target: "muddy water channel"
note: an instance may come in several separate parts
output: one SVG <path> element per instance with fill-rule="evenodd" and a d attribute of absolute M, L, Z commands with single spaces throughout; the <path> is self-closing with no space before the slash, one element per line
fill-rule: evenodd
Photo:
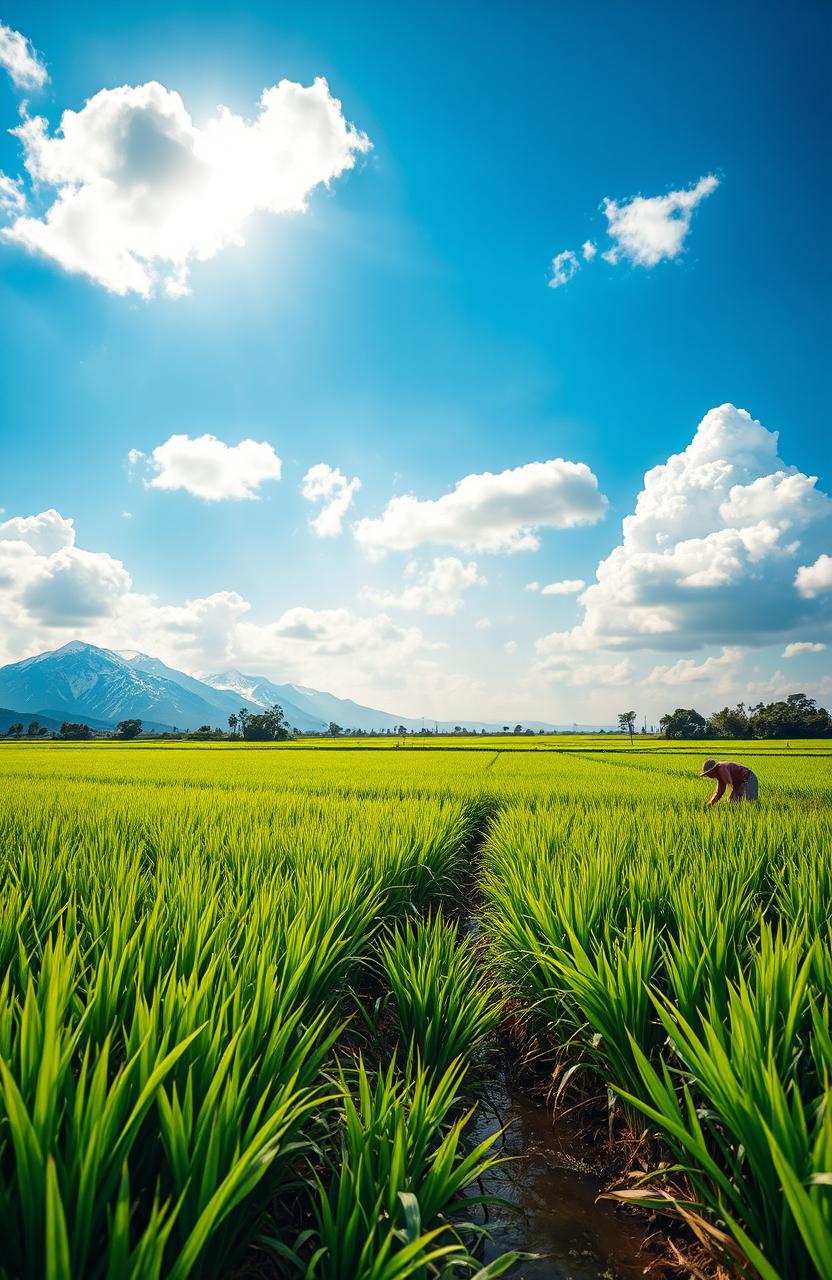
<path fill-rule="evenodd" d="M 653 1255 L 642 1249 L 645 1232 L 645 1219 L 618 1208 L 611 1202 L 596 1199 L 604 1189 L 598 1176 L 581 1171 L 580 1147 L 572 1131 L 553 1123 L 548 1111 L 524 1094 L 503 1083 L 491 1089 L 488 1094 L 503 1124 L 507 1124 L 503 1155 L 518 1157 L 492 1170 L 484 1181 L 484 1190 L 509 1202 L 511 1208 L 489 1207 L 489 1226 L 494 1240 L 486 1243 L 486 1262 L 511 1249 L 543 1255 L 538 1260 L 522 1262 L 507 1274 L 517 1280 L 627 1280 L 642 1276 Z M 477 1138 L 484 1138 L 498 1127 L 495 1111 L 483 1099 L 477 1119 Z"/>

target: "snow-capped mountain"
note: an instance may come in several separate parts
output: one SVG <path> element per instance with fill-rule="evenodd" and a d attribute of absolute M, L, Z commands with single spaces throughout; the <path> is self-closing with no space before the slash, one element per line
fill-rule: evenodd
<path fill-rule="evenodd" d="M 265 677 L 243 674 L 235 669 L 221 673 L 202 676 L 202 681 L 218 690 L 232 690 L 240 697 L 247 699 L 259 708 L 266 708 L 276 703 L 283 707 L 289 722 L 304 728 L 298 716 L 309 722 L 314 721 L 318 728 L 327 728 L 331 721 L 346 729 L 367 731 L 393 729 L 402 724 L 409 728 L 421 727 L 423 721 L 404 718 L 363 706 L 351 700 L 295 684 L 278 684 Z M 290 712 L 289 707 L 293 708 L 295 716 Z"/>
<path fill-rule="evenodd" d="M 267 680 L 242 676 L 239 672 L 225 673 L 234 678 L 230 683 L 214 684 L 214 677 L 194 678 L 167 666 L 158 659 L 133 651 L 120 651 L 120 655 L 135 669 L 170 680 L 216 706 L 223 716 L 223 727 L 229 714 L 239 711 L 241 707 L 256 713 L 277 703 L 281 706 L 290 725 L 304 732 L 315 732 L 325 730 L 330 722 L 297 705 L 283 691 L 292 687 L 271 685 Z M 282 696 L 269 696 L 269 690 L 279 691 Z"/>
<path fill-rule="evenodd" d="M 159 663 L 157 671 L 150 659 L 147 671 L 134 657 L 127 659 L 117 652 L 73 640 L 56 650 L 0 668 L 0 704 L 26 712 L 42 712 L 54 717 L 94 720 L 113 724 L 124 718 L 141 718 L 146 728 L 166 728 L 195 729 L 204 724 L 224 726 L 230 712 L 239 710 L 239 700 L 229 695 L 219 697 L 217 692 Z"/>

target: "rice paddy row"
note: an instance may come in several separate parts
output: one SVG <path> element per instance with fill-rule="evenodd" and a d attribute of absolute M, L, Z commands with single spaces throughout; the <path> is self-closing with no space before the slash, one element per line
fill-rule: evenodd
<path fill-rule="evenodd" d="M 467 1143 L 470 1066 L 510 1002 L 563 1063 L 599 1075 L 609 1090 L 611 1123 L 650 1129 L 671 1172 L 629 1189 L 634 1197 L 681 1213 L 735 1274 L 785 1280 L 832 1276 L 832 1127 L 829 1001 L 832 994 L 830 761 L 793 754 L 759 763 L 764 804 L 702 812 L 706 791 L 686 759 L 661 754 L 508 752 L 231 750 L 22 744 L 0 748 L 0 1277 L 222 1277 L 255 1258 L 274 1275 L 389 1280 L 407 1276 L 498 1275 L 517 1261 L 511 1255 L 482 1269 L 477 1257 L 477 1179 L 495 1157 L 490 1143 Z M 474 875 L 481 903 L 482 945 L 461 938 L 451 916 Z"/>

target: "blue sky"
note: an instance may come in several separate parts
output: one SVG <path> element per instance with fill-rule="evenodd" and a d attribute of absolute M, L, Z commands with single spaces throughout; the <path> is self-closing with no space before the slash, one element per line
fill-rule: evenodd
<path fill-rule="evenodd" d="M 19 124 L 21 105 L 49 122 L 39 136 L 0 136 L 0 169 L 14 185 L 0 239 L 0 545 L 12 543 L 0 660 L 13 660 L 75 636 L 147 649 L 191 671 L 234 666 L 331 689 L 399 712 L 607 721 L 626 704 L 653 718 L 678 703 L 706 710 L 803 688 L 829 700 L 829 444 L 821 415 L 830 298 L 824 222 L 830 197 L 824 54 L 830 10 L 822 5 L 5 5 L 0 22 L 28 40 L 49 74 L 40 86 L 0 71 L 0 107 L 6 130 Z M 156 146 L 168 96 L 156 100 L 141 88 L 157 81 L 187 112 L 187 125 L 206 139 L 220 103 L 248 124 L 258 118 L 260 93 L 282 80 L 306 87 L 325 76 L 332 96 L 314 127 L 324 131 L 334 159 L 329 184 L 314 150 L 324 134 L 280 117 L 281 136 L 305 174 L 306 211 L 264 212 L 285 190 L 278 157 L 266 197 L 261 192 L 264 154 L 235 147 L 214 154 L 210 199 L 189 206 L 190 133 Z M 62 115 L 104 92 L 132 86 L 106 130 L 109 164 L 90 177 L 92 131 L 54 150 Z M 339 533 L 320 538 L 303 477 L 318 463 L 358 480 Z M 248 439 L 280 457 L 280 478 L 261 478 L 248 498 L 219 493 L 241 456 L 210 455 L 196 442 L 209 435 L 231 448 Z M 690 211 L 690 223 L 672 256 L 654 236 L 669 228 L 656 204 L 631 205 L 690 190 L 712 174 L 719 184 Z M 164 240 L 158 221 L 180 205 L 188 230 L 205 215 L 211 225 L 177 267 L 153 252 Z M 131 256 L 146 296 L 99 268 L 102 243 Z M 33 248 L 52 206 L 89 184 L 62 233 Z M 645 473 L 695 444 L 641 499 L 642 519 L 622 543 L 622 520 L 635 511 Z M 124 154 L 124 121 L 149 121 L 153 142 Z M 212 501 L 196 493 L 193 475 L 216 464 L 220 478 Z M 550 287 L 556 255 L 575 253 L 574 276 Z M 137 181 L 146 181 L 156 221 L 139 226 Z M 624 214 L 630 239 L 612 237 L 607 198 Z M 582 580 L 591 590 L 556 594 L 526 588 Z M 205 250 L 206 236 L 240 233 L 246 243 Z M 450 507 L 434 505 L 466 476 L 476 479 Z M 346 121 L 372 141 L 370 150 L 339 133 Z M 527 469 L 564 458 L 581 473 Z M 51 509 L 61 514 L 40 527 L 20 522 Z M 413 494 L 420 505 L 395 507 L 395 498 Z"/>

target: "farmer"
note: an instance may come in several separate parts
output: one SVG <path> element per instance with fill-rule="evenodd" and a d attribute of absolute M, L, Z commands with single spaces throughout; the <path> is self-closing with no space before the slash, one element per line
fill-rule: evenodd
<path fill-rule="evenodd" d="M 758 801 L 758 778 L 752 770 L 743 765 L 730 761 L 718 762 L 710 758 L 705 760 L 699 776 L 713 778 L 716 782 L 716 789 L 706 805 L 713 806 L 721 799 L 727 787 L 731 787 L 730 801 Z"/>

